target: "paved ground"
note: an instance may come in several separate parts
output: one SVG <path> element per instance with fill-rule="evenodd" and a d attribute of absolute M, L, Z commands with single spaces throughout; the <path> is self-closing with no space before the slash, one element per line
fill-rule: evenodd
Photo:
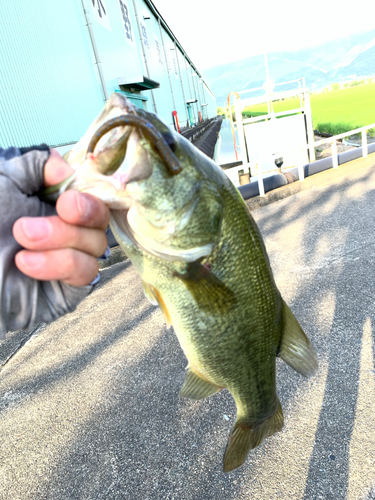
<path fill-rule="evenodd" d="M 285 428 L 251 453 L 244 467 L 230 474 L 222 474 L 221 463 L 227 438 L 235 418 L 235 407 L 228 392 L 224 391 L 200 402 L 177 399 L 186 362 L 172 330 L 166 330 L 161 312 L 144 300 L 139 279 L 128 261 L 103 270 L 103 283 L 75 312 L 48 326 L 40 326 L 32 336 L 22 333 L 14 334 L 0 346 L 3 366 L 0 372 L 0 499 L 13 500 L 147 500 L 251 499 L 256 500 L 375 499 L 375 374 L 374 370 L 375 276 L 375 168 L 365 168 L 328 185 L 302 192 L 253 212 L 263 234 L 279 288 L 317 349 L 320 365 L 318 375 L 306 381 L 280 361 L 278 365 L 278 390 L 285 417 Z M 23 345 L 15 354 L 14 345 Z"/>

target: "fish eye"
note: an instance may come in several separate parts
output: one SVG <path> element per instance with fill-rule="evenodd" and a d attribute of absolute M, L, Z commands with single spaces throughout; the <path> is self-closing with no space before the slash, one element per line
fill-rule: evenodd
<path fill-rule="evenodd" d="M 163 132 L 162 134 L 164 139 L 172 151 L 173 152 L 175 152 L 176 148 L 177 145 L 175 140 L 171 133 L 167 132 Z"/>

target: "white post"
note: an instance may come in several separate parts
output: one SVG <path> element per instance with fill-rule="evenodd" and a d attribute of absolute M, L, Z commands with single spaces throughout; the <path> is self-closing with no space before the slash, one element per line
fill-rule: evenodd
<path fill-rule="evenodd" d="M 333 168 L 337 169 L 338 167 L 338 159 L 337 146 L 336 141 L 335 139 L 332 143 L 332 152 Z"/>
<path fill-rule="evenodd" d="M 305 116 L 307 131 L 307 137 L 309 145 L 309 161 L 312 162 L 316 160 L 315 154 L 315 150 L 314 146 L 310 146 L 314 141 L 314 134 L 312 120 L 311 106 L 310 101 L 310 97 L 308 92 L 303 94 L 304 106 Z"/>
<path fill-rule="evenodd" d="M 257 175 L 259 191 L 259 195 L 261 196 L 265 196 L 264 184 L 263 180 L 262 167 L 262 163 L 260 162 L 259 161 L 257 171 Z"/>
<path fill-rule="evenodd" d="M 298 169 L 299 181 L 302 182 L 304 181 L 304 165 L 300 160 L 298 163 Z"/>
<path fill-rule="evenodd" d="M 240 145 L 241 154 L 240 155 L 243 165 L 244 165 L 249 162 L 248 161 L 246 149 L 246 145 L 245 141 L 244 130 L 242 119 L 242 111 L 239 99 L 236 99 L 234 104 L 235 104 L 236 123 L 237 127 Z"/>
<path fill-rule="evenodd" d="M 366 130 L 362 130 L 362 154 L 363 158 L 366 158 L 368 155 L 368 150 L 367 137 Z"/>

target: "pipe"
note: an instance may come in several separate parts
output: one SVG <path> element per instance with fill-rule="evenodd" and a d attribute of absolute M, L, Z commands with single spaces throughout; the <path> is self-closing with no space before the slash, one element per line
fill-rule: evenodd
<path fill-rule="evenodd" d="M 236 92 L 231 92 L 228 96 L 227 98 L 228 108 L 230 118 L 232 134 L 233 138 L 234 147 L 235 151 L 236 159 L 238 162 L 238 156 L 237 149 L 240 147 L 236 145 L 235 133 L 233 121 L 232 112 L 231 114 L 230 100 L 231 95 L 236 95 L 238 100 L 240 97 L 238 93 Z"/>
<path fill-rule="evenodd" d="M 160 18 L 159 16 L 158 21 L 160 34 L 162 43 L 165 60 L 168 78 L 170 86 L 171 93 L 174 109 L 175 111 L 176 109 L 176 105 L 175 103 L 173 89 L 168 65 L 168 61 L 165 48 L 163 36 L 161 28 L 161 23 Z"/>
<path fill-rule="evenodd" d="M 273 190 L 288 184 L 288 182 L 285 176 L 281 174 L 275 174 L 275 175 L 263 178 L 264 190 L 265 193 L 269 191 Z M 258 181 L 256 181 L 251 183 L 243 185 L 238 188 L 244 200 L 260 195 Z"/>
<path fill-rule="evenodd" d="M 148 78 L 150 78 L 150 74 L 147 61 L 145 48 L 144 41 L 142 34 L 141 26 L 135 0 L 132 0 L 134 10 L 140 37 L 144 62 L 147 75 Z M 153 103 L 154 111 L 157 115 L 157 109 L 154 94 L 152 88 L 151 90 L 151 94 Z"/>
<path fill-rule="evenodd" d="M 204 88 L 204 84 L 202 78 L 201 81 L 202 87 L 203 103 L 205 103 L 206 99 L 205 100 Z M 208 114 L 207 105 L 206 108 L 206 119 L 208 119 Z M 202 108 L 202 114 L 204 114 L 203 110 Z"/>
<path fill-rule="evenodd" d="M 304 173 L 305 177 L 307 177 L 328 169 L 333 167 L 333 156 L 326 158 L 308 164 L 304 166 Z M 338 166 L 348 162 L 359 158 L 363 156 L 362 151 L 362 147 L 357 148 L 338 154 Z M 368 145 L 368 153 L 372 153 L 375 152 L 375 143 L 371 143 L 373 144 Z M 294 169 L 289 170 L 294 173 Z"/>
<path fill-rule="evenodd" d="M 187 122 L 187 126 L 189 126 L 189 118 L 187 109 L 186 104 L 185 94 L 184 92 L 183 81 L 180 69 L 179 60 L 177 49 L 177 45 L 175 39 L 174 41 L 175 53 L 177 61 L 178 70 L 180 79 L 182 92 L 183 96 L 185 112 L 186 112 Z"/>
<path fill-rule="evenodd" d="M 195 98 L 195 97 L 192 92 L 190 84 L 189 73 L 187 66 L 187 61 L 186 54 L 184 55 L 185 67 L 187 77 L 190 94 L 191 99 Z M 193 106 L 191 106 L 191 108 L 193 111 L 194 118 L 194 122 L 196 122 L 195 111 Z"/>
<path fill-rule="evenodd" d="M 97 67 L 102 88 L 104 96 L 104 102 L 108 101 L 108 95 L 104 75 L 103 73 L 98 51 L 93 31 L 89 13 L 86 8 L 84 1 L 85 0 L 81 0 L 82 7 L 83 9 L 87 24 L 86 25 L 88 29 L 90 37 L 92 48 L 94 53 L 95 63 Z"/>
<path fill-rule="evenodd" d="M 276 174 L 263 179 L 265 192 L 275 189 L 299 179 L 298 168 L 294 168 L 287 171 L 286 174 Z M 329 169 L 333 167 L 333 157 L 328 157 L 308 164 L 304 166 L 304 176 L 308 177 Z M 243 185 L 238 188 L 244 200 L 254 197 L 259 195 L 259 191 L 258 182 L 257 181 Z M 358 148 L 338 154 L 338 164 L 341 165 L 359 158 L 362 157 L 362 147 Z M 368 145 L 368 153 L 375 153 L 375 143 Z"/>
<path fill-rule="evenodd" d="M 193 73 L 193 68 L 191 68 L 191 75 L 194 92 L 194 98 L 198 101 L 194 104 L 196 104 L 197 118 L 198 123 L 199 121 L 199 99 L 199 94 L 196 89 L 195 84 L 194 75 L 195 77 L 197 75 L 195 72 L 195 75 Z"/>

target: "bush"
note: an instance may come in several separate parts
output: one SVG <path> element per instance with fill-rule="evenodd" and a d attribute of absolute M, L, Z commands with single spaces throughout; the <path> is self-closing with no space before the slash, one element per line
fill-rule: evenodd
<path fill-rule="evenodd" d="M 336 135 L 347 132 L 354 129 L 359 128 L 363 125 L 358 124 L 354 124 L 345 122 L 326 122 L 324 123 L 319 123 L 316 125 L 316 129 L 321 133 L 326 133 L 332 135 Z"/>
<path fill-rule="evenodd" d="M 258 112 L 246 110 L 245 109 L 242 113 L 243 118 L 251 118 L 266 115 L 269 113 L 265 112 Z"/>

